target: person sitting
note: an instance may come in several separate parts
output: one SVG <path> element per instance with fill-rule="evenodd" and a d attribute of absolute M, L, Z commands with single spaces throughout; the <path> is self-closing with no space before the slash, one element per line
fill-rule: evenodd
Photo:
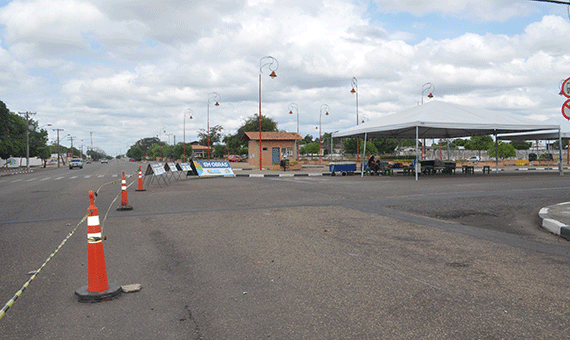
<path fill-rule="evenodd" d="M 368 162 L 368 166 L 375 174 L 379 174 L 380 167 L 377 161 L 376 161 L 374 156 L 373 155 L 369 158 Z"/>

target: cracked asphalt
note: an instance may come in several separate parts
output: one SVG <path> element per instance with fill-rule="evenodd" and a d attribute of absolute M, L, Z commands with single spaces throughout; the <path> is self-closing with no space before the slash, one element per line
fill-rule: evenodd
<path fill-rule="evenodd" d="M 459 339 L 522 338 L 547 339 L 568 337 L 570 296 L 567 286 L 569 277 L 570 243 L 538 227 L 538 210 L 542 207 L 568 200 L 569 179 L 552 173 L 508 174 L 420 178 L 419 182 L 403 177 L 362 177 L 220 178 L 173 181 L 167 186 L 152 185 L 143 193 L 129 189 L 129 202 L 134 211 L 118 212 L 112 200 L 121 189 L 104 187 L 96 202 L 101 214 L 109 211 L 103 226 L 105 252 L 109 282 L 121 284 L 141 283 L 142 290 L 105 303 L 85 304 L 76 302 L 73 291 L 87 283 L 85 229 L 83 225 L 54 257 L 0 321 L 0 338 L 87 339 L 253 339 Z M 37 268 L 83 216 L 88 205 L 87 191 L 104 183 L 96 174 L 134 170 L 135 164 L 112 162 L 108 167 L 96 163 L 77 172 L 91 177 L 67 182 L 41 181 L 43 176 L 53 176 L 70 171 L 63 169 L 13 176 L 21 181 L 0 183 L 0 262 L 0 303 L 9 300 L 28 278 L 25 273 Z"/>

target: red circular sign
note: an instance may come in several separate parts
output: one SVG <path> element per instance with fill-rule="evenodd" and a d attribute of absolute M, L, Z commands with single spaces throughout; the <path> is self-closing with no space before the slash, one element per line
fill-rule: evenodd
<path fill-rule="evenodd" d="M 570 99 L 565 101 L 562 107 L 562 114 L 566 119 L 570 120 Z"/>
<path fill-rule="evenodd" d="M 570 77 L 563 82 L 561 90 L 561 94 L 568 98 L 570 98 Z"/>

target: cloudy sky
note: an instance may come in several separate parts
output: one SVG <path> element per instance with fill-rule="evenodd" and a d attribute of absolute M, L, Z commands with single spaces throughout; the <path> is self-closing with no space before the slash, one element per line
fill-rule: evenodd
<path fill-rule="evenodd" d="M 11 111 L 34 111 L 40 125 L 52 124 L 77 138 L 73 145 L 90 145 L 93 131 L 93 145 L 112 155 L 123 153 L 140 138 L 156 136 L 167 142 L 181 142 L 186 124 L 186 141 L 196 140 L 198 130 L 206 128 L 209 93 L 220 93 L 220 106 L 210 105 L 210 125 L 222 124 L 225 134 L 233 134 L 246 118 L 258 112 L 260 66 L 263 57 L 271 56 L 278 60 L 277 78 L 271 80 L 269 66 L 262 67 L 262 113 L 277 121 L 280 130 L 297 131 L 296 115 L 289 115 L 289 103 L 296 103 L 299 109 L 301 135 L 318 136 L 319 109 L 324 103 L 330 107 L 330 115 L 322 118 L 323 131 L 332 132 L 356 125 L 355 95 L 350 93 L 352 77 L 357 77 L 360 119 L 371 120 L 417 105 L 422 99 L 422 84 L 431 83 L 435 86 L 433 99 L 496 110 L 504 110 L 540 120 L 561 117 L 562 96 L 558 96 L 560 81 L 570 76 L 570 24 L 568 6 L 527 0 L 289 0 L 172 0 L 168 1 L 82 0 L 0 0 L 0 98 Z M 50 140 L 55 140 L 55 132 L 50 130 Z"/>

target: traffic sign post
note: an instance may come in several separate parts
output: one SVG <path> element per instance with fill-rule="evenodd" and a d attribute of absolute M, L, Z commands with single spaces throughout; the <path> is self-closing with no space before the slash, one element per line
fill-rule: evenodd
<path fill-rule="evenodd" d="M 568 78 L 563 82 L 560 94 L 566 96 L 564 97 L 570 98 L 570 78 Z"/>
<path fill-rule="evenodd" d="M 565 101 L 562 107 L 562 115 L 568 120 L 570 120 L 570 99 L 569 99 Z"/>

